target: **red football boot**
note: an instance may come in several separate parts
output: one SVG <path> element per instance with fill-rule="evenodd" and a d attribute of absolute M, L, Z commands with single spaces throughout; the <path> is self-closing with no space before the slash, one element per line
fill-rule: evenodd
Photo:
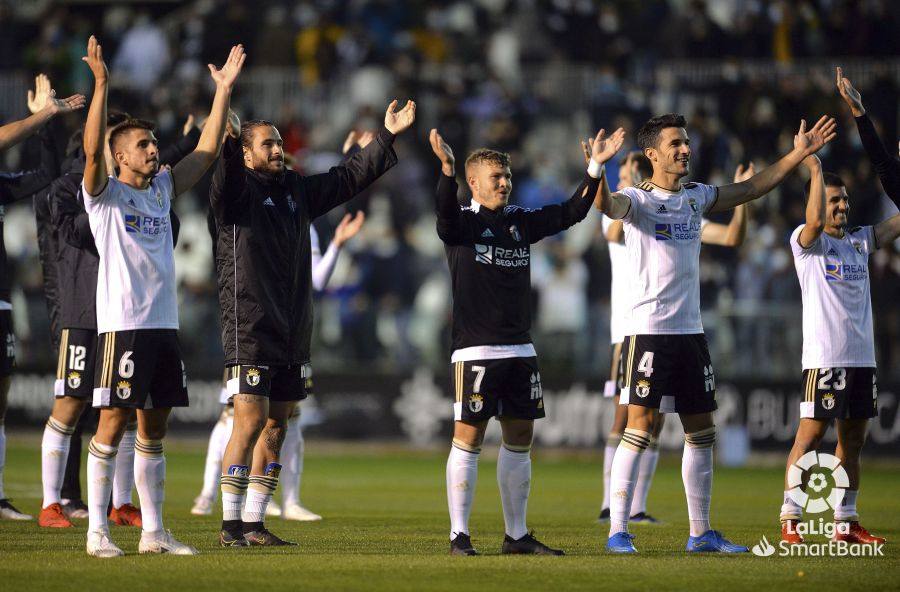
<path fill-rule="evenodd" d="M 120 526 L 129 526 L 142 527 L 142 519 L 140 509 L 130 504 L 124 504 L 118 508 L 112 508 L 109 515 L 110 522 Z"/>
<path fill-rule="evenodd" d="M 781 522 L 782 528 L 781 535 L 782 541 L 792 544 L 802 544 L 805 542 L 802 536 L 797 531 L 797 527 L 799 523 L 799 520 L 789 519 Z"/>
<path fill-rule="evenodd" d="M 38 523 L 40 527 L 57 528 L 68 528 L 74 526 L 72 522 L 66 517 L 59 503 L 55 503 L 41 509 L 38 519 Z"/>
<path fill-rule="evenodd" d="M 883 544 L 887 541 L 885 538 L 872 535 L 865 528 L 860 525 L 858 521 L 849 522 L 850 528 L 848 533 L 844 534 L 836 532 L 834 536 L 833 540 L 838 541 L 846 541 L 850 543 L 871 544 Z"/>

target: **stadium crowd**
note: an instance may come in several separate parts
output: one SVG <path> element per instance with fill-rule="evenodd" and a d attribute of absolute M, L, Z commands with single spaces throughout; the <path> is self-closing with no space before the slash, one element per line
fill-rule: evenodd
<path fill-rule="evenodd" d="M 399 169 L 349 206 L 367 212 L 367 222 L 317 304 L 316 368 L 406 369 L 425 364 L 442 370 L 447 359 L 450 292 L 442 245 L 434 231 L 434 184 L 438 174 L 424 132 L 438 124 L 449 143 L 465 151 L 484 145 L 511 152 L 515 187 L 511 201 L 530 208 L 566 199 L 583 169 L 578 140 L 604 121 L 627 129 L 626 147 L 634 147 L 636 128 L 653 113 L 676 111 L 687 115 L 694 153 L 692 178 L 715 184 L 727 182 L 738 162 L 766 164 L 790 145 L 797 121 L 808 114 L 829 113 L 839 119 L 839 137 L 821 154 L 825 168 L 843 176 L 853 200 L 852 222 L 866 225 L 883 219 L 890 206 L 863 151 L 851 117 L 835 92 L 830 66 L 813 62 L 803 77 L 791 74 L 807 56 L 827 54 L 854 76 L 854 58 L 867 57 L 867 66 L 856 79 L 883 138 L 898 138 L 899 63 L 898 6 L 888 1 L 716 2 L 664 0 L 596 3 L 582 0 L 495 0 L 406 3 L 372 0 L 295 3 L 198 0 L 144 12 L 121 6 L 98 8 L 60 7 L 51 2 L 0 5 L 0 20 L 11 33 L 0 40 L 0 107 L 6 120 L 23 114 L 27 73 L 46 72 L 63 93 L 89 90 L 89 73 L 80 64 L 84 40 L 91 32 L 103 36 L 115 85 L 109 102 L 156 121 L 163 145 L 182 134 L 187 116 L 202 113 L 210 95 L 205 66 L 240 37 L 252 57 L 233 106 L 241 117 L 274 119 L 298 170 L 320 171 L 339 161 L 341 143 L 349 128 L 374 129 L 390 92 L 419 103 L 418 131 L 398 139 Z M 748 237 L 741 249 L 704 248 L 701 292 L 705 323 L 723 375 L 752 375 L 755 369 L 792 378 L 799 372 L 800 293 L 787 238 L 803 218 L 803 173 L 798 173 L 752 211 Z M 535 248 L 534 283 L 537 340 L 544 368 L 602 375 L 607 369 L 609 264 L 597 214 L 559 240 Z M 201 182 L 177 207 L 183 222 L 177 256 L 183 347 L 193 375 L 222 367 L 216 290 L 206 218 L 208 182 Z M 14 273 L 19 366 L 48 369 L 53 366 L 30 203 L 6 211 L 6 244 Z M 871 258 L 876 341 L 884 374 L 900 369 L 900 319 L 890 295 L 900 293 L 900 257 L 896 244 L 882 249 Z M 721 76 L 714 89 L 677 79 L 665 59 L 686 60 L 698 55 L 721 57 L 707 65 Z M 677 39 L 653 35 L 651 22 L 682 22 Z M 325 245 L 343 211 L 316 223 Z M 27 148 L 6 154 L 8 170 L 32 157 Z M 742 67 L 750 59 L 770 66 L 752 71 Z"/>

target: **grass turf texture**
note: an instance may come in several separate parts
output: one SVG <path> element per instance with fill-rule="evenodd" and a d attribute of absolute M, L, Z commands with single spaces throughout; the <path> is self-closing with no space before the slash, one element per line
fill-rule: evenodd
<path fill-rule="evenodd" d="M 634 526 L 639 556 L 610 556 L 603 551 L 608 526 L 595 523 L 602 492 L 600 453 L 572 455 L 535 451 L 533 487 L 529 504 L 529 525 L 541 541 L 566 550 L 567 557 L 498 556 L 504 527 L 495 475 L 496 450 L 483 453 L 471 526 L 473 541 L 484 557 L 448 557 L 448 523 L 444 482 L 445 452 L 411 452 L 401 447 L 338 446 L 320 450 L 315 442 L 308 443 L 303 496 L 304 504 L 326 518 L 320 523 L 300 523 L 269 519 L 266 524 L 278 535 L 302 543 L 298 549 L 223 549 L 216 546 L 221 507 L 210 517 L 193 517 L 188 512 L 200 486 L 205 446 L 199 441 L 169 441 L 166 524 L 180 540 L 199 547 L 199 557 L 137 556 L 138 529 L 113 527 L 112 536 L 128 556 L 102 561 L 84 554 L 86 519 L 70 530 L 40 529 L 35 522 L 0 521 L 0 589 L 10 592 L 18 590 L 225 590 L 248 584 L 267 589 L 344 590 L 618 590 L 830 590 L 895 590 L 900 574 L 896 543 L 886 545 L 882 558 L 797 558 L 691 555 L 682 552 L 687 538 L 686 512 L 678 456 L 663 456 L 650 496 L 649 511 L 666 522 L 660 526 Z M 778 514 L 782 489 L 780 468 L 716 469 L 712 510 L 713 524 L 734 541 L 753 546 L 764 534 L 777 545 L 779 538 Z M 900 477 L 896 464 L 866 463 L 860 505 L 866 526 L 893 541 L 900 539 Z M 37 515 L 40 503 L 40 445 L 34 434 L 10 437 L 6 470 L 7 493 L 21 510 Z"/>

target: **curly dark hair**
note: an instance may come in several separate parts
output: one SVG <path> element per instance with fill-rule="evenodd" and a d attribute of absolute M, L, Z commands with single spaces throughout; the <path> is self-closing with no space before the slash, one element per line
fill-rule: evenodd
<path fill-rule="evenodd" d="M 643 150 L 656 147 L 658 143 L 660 134 L 663 129 L 674 127 L 681 128 L 686 127 L 686 120 L 684 116 L 679 114 L 670 113 L 655 117 L 646 122 L 638 131 L 637 140 L 639 147 Z"/>

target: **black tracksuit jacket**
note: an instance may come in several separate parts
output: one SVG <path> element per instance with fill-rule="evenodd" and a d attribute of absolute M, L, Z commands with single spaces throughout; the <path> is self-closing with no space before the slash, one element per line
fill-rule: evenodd
<path fill-rule="evenodd" d="M 493 211 L 481 206 L 460 207 L 457 198 L 458 185 L 455 179 L 442 174 L 438 182 L 436 206 L 438 235 L 444 243 L 452 282 L 452 350 L 483 345 L 516 345 L 530 343 L 531 309 L 530 244 L 566 229 L 585 218 L 593 203 L 600 180 L 587 175 L 568 201 L 532 210 L 512 205 Z"/>
<path fill-rule="evenodd" d="M 394 135 L 383 128 L 370 144 L 339 165 L 322 174 L 303 176 L 290 170 L 276 176 L 261 174 L 245 167 L 240 143 L 232 138 L 226 138 L 221 157 L 214 172 L 210 190 L 210 205 L 216 224 L 216 265 L 226 365 L 245 364 L 280 366 L 301 364 L 309 361 L 313 313 L 309 227 L 311 221 L 360 193 L 398 161 L 393 148 Z"/>

